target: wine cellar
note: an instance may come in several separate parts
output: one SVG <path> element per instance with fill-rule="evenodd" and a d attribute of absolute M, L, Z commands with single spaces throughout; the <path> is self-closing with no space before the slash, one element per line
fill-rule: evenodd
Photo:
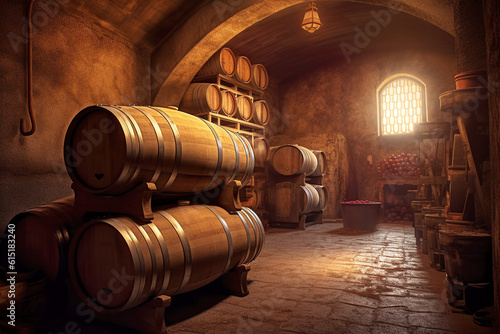
<path fill-rule="evenodd" d="M 397 1 L 355 0 L 288 1 L 2 0 L 0 92 L 2 103 L 0 178 L 0 333 L 114 333 L 118 334 L 221 333 L 497 333 L 500 328 L 500 48 L 500 8 L 495 0 Z"/>

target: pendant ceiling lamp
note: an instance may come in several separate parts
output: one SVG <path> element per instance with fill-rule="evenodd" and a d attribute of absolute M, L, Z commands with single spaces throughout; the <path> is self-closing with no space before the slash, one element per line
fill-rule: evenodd
<path fill-rule="evenodd" d="M 314 2 L 310 2 L 307 8 L 301 25 L 303 29 L 310 33 L 313 33 L 321 27 L 322 25 L 321 21 L 319 17 L 318 10 Z"/>

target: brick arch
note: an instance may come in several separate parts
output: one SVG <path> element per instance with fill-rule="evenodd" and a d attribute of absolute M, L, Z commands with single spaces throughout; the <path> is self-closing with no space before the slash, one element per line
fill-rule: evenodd
<path fill-rule="evenodd" d="M 152 104 L 159 106 L 177 106 L 192 79 L 207 60 L 219 49 L 234 37 L 247 28 L 269 16 L 289 7 L 309 1 L 297 0 L 276 0 L 272 1 L 258 0 L 214 0 L 202 8 L 191 17 L 154 51 L 151 61 L 153 72 L 151 79 Z M 454 35 L 453 26 L 453 11 L 451 3 L 439 2 L 432 0 L 422 0 L 417 2 L 413 0 L 346 0 L 348 1 L 388 7 L 398 9 L 425 20 Z M 328 1 L 342 1 L 340 0 L 324 0 Z"/>

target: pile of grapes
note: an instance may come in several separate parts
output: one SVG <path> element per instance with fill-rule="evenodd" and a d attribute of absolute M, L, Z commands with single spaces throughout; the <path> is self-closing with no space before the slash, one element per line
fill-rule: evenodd
<path fill-rule="evenodd" d="M 422 175 L 423 170 L 424 160 L 420 158 L 415 154 L 410 154 L 402 153 L 397 155 L 391 154 L 388 159 L 384 159 L 380 160 L 378 165 L 377 170 L 379 177 L 404 176 L 415 176 Z"/>
<path fill-rule="evenodd" d="M 403 206 L 402 206 L 397 205 L 392 207 L 385 210 L 385 214 L 387 218 L 387 221 L 412 221 L 413 219 L 413 213 L 412 213 L 410 208 Z"/>

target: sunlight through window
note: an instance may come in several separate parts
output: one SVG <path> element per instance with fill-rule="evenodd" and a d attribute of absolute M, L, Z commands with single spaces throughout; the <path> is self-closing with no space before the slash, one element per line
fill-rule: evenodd
<path fill-rule="evenodd" d="M 426 121 L 426 96 L 425 85 L 417 78 L 406 75 L 398 75 L 388 79 L 378 88 L 379 135 L 388 135 L 412 133 L 414 128 L 414 124 Z"/>

